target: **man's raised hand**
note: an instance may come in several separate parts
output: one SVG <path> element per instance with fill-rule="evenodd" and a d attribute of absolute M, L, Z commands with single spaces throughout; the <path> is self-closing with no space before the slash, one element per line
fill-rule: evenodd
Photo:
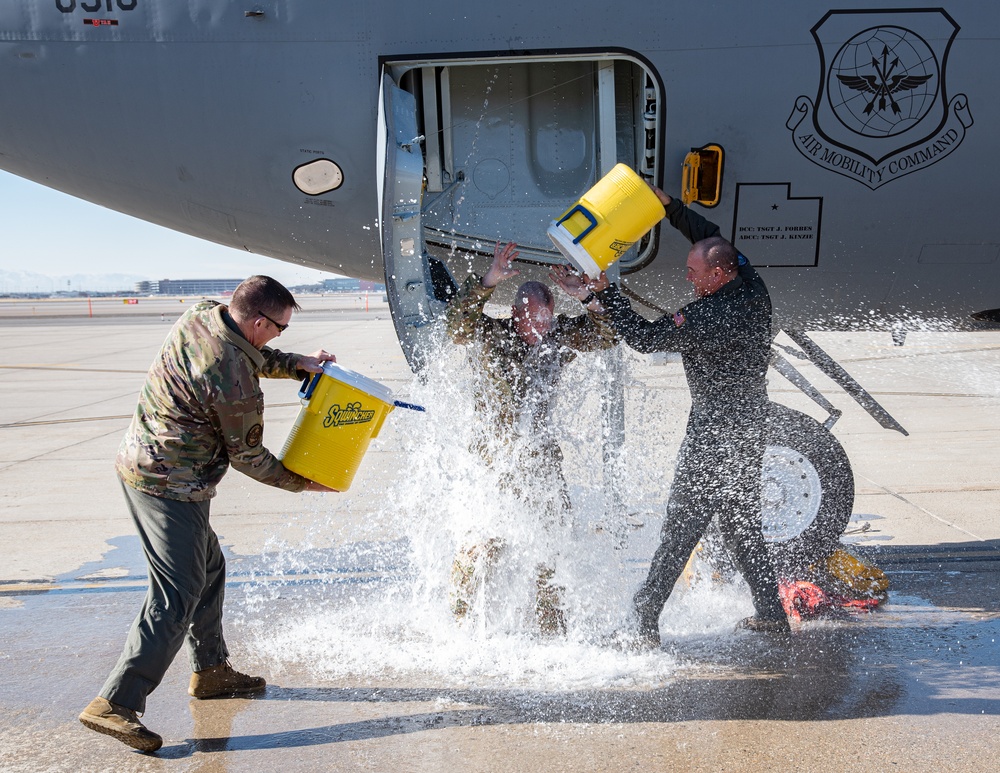
<path fill-rule="evenodd" d="M 514 242 L 509 242 L 502 246 L 498 241 L 494 251 L 493 263 L 482 280 L 483 287 L 490 288 L 496 287 L 500 282 L 520 274 L 519 270 L 513 268 L 512 264 L 518 255 L 517 246 Z"/>

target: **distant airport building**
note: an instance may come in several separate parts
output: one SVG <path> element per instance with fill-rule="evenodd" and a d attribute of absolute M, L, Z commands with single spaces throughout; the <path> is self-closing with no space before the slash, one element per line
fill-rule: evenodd
<path fill-rule="evenodd" d="M 351 278 L 335 278 L 322 280 L 322 290 L 326 292 L 384 292 L 385 288 L 384 284 L 376 283 L 370 280 L 363 280 Z"/>
<path fill-rule="evenodd" d="M 223 295 L 232 293 L 243 280 L 239 279 L 194 279 L 174 280 L 165 279 L 157 281 L 142 281 L 135 284 L 134 289 L 137 294 L 148 295 L 152 294 L 171 295 Z"/>

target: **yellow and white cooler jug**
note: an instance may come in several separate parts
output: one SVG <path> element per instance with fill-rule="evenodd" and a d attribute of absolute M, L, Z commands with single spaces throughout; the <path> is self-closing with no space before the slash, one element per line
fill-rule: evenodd
<path fill-rule="evenodd" d="M 398 406 L 423 411 L 421 407 L 394 400 L 391 390 L 374 380 L 334 363 L 324 363 L 323 372 L 306 377 L 299 394 L 303 405 L 282 450 L 280 458 L 285 467 L 309 479 L 339 491 L 346 491 L 350 486 L 372 439 L 377 437 L 386 417 Z"/>
<path fill-rule="evenodd" d="M 577 269 L 591 277 L 595 277 L 624 255 L 633 244 L 640 239 L 665 216 L 664 207 L 648 185 L 628 166 L 619 163 L 546 230 L 548 236 L 559 250 Z"/>

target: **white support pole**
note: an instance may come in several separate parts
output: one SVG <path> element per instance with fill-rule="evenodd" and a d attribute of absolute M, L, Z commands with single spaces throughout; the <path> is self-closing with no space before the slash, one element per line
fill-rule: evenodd
<path fill-rule="evenodd" d="M 438 106 L 436 77 L 434 66 L 421 68 L 423 105 L 423 126 L 425 138 L 425 172 L 427 180 L 427 191 L 434 192 L 442 190 L 441 141 L 438 119 Z"/>
<path fill-rule="evenodd" d="M 617 548 L 625 548 L 628 536 L 623 487 L 624 478 L 623 457 L 625 437 L 624 362 L 622 347 L 618 346 L 606 353 L 606 379 L 602 395 L 602 415 L 603 441 L 602 454 L 605 497 L 605 521 L 610 531 L 614 534 Z M 599 63 L 597 75 L 598 144 L 600 177 L 608 174 L 617 162 L 617 134 L 614 61 Z M 618 263 L 613 263 L 606 272 L 612 283 L 618 283 L 620 276 Z"/>

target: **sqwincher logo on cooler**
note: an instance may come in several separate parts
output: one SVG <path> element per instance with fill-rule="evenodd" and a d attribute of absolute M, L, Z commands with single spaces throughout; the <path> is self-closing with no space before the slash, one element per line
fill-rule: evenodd
<path fill-rule="evenodd" d="M 621 259 L 623 256 L 634 243 L 633 241 L 613 240 L 609 246 L 612 251 L 614 251 L 616 260 Z"/>
<path fill-rule="evenodd" d="M 375 414 L 375 410 L 363 410 L 360 402 L 348 403 L 343 409 L 338 403 L 331 406 L 323 422 L 324 428 L 343 426 L 357 424 L 367 423 L 373 420 Z"/>

